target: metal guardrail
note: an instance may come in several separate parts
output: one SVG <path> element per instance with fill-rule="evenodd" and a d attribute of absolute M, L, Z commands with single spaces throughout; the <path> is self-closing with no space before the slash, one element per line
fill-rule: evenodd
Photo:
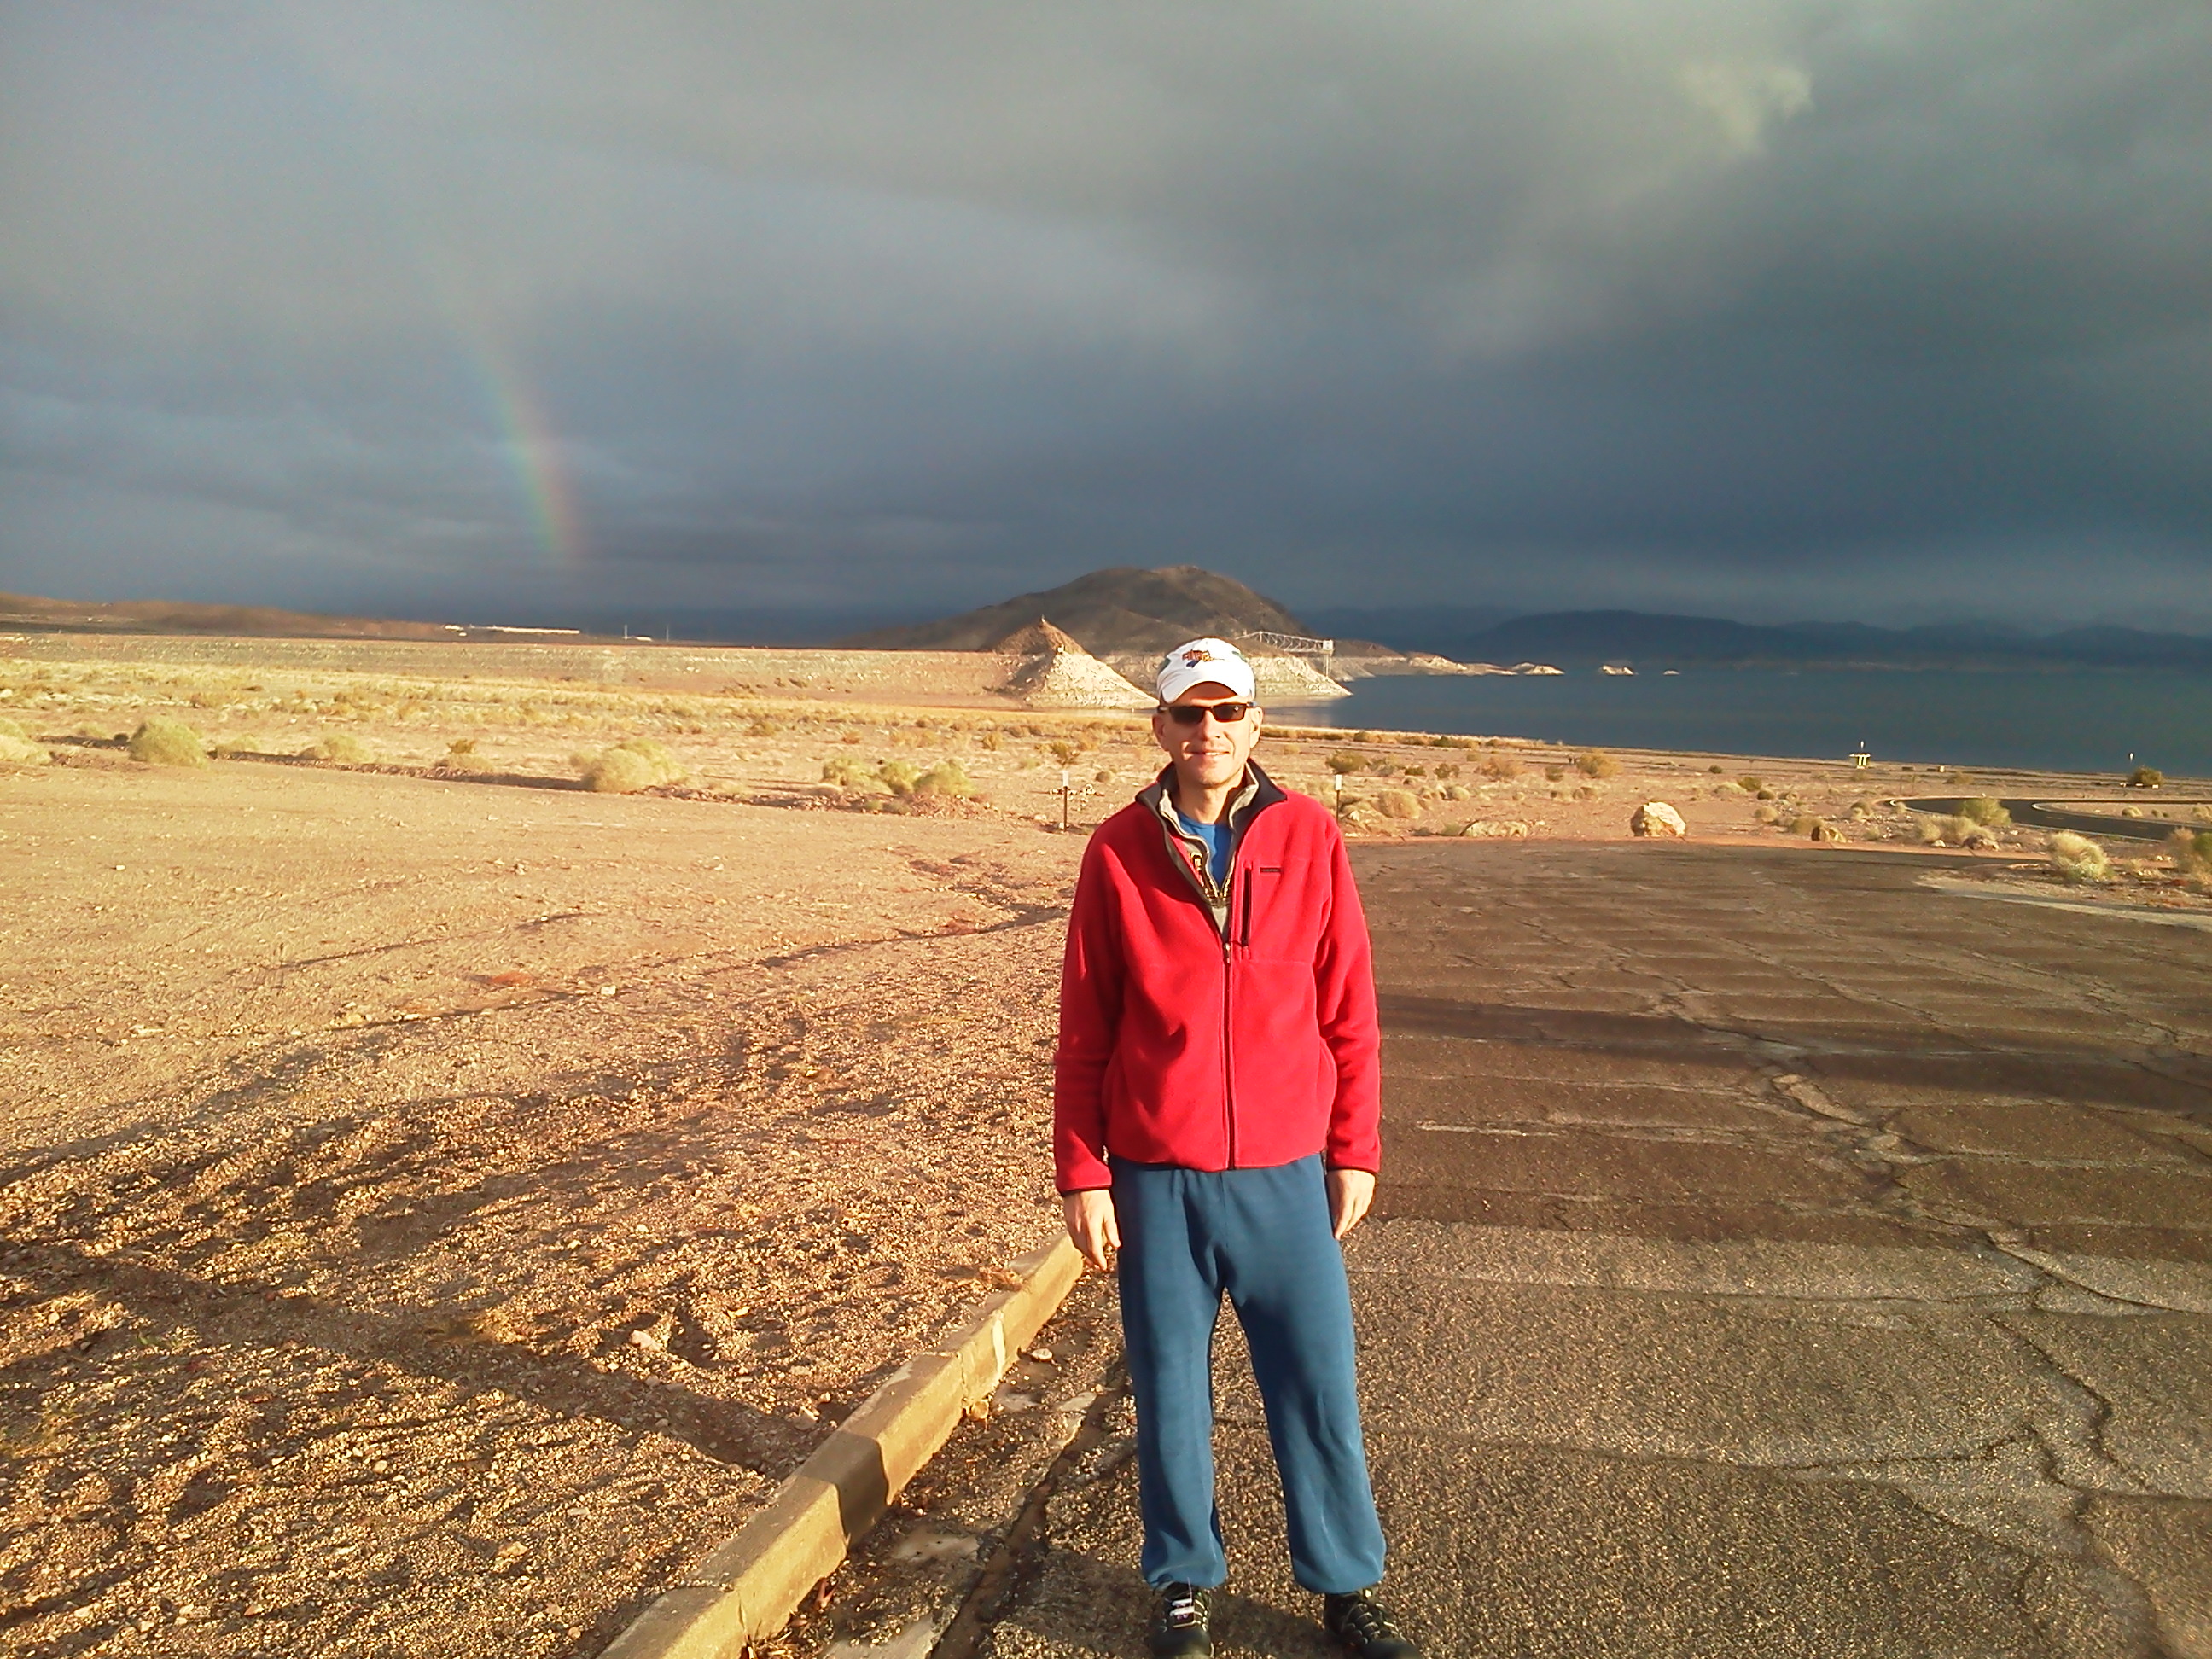
<path fill-rule="evenodd" d="M 1251 641 L 1299 654 L 1334 655 L 1334 640 L 1290 635 L 1257 629 L 1236 635 L 1237 642 Z"/>

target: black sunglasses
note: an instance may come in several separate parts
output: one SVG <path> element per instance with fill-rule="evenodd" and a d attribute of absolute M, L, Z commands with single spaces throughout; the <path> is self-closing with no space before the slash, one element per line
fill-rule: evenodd
<path fill-rule="evenodd" d="M 1211 714 L 1218 722 L 1225 724 L 1241 721 L 1247 716 L 1255 705 L 1249 702 L 1226 702 L 1211 704 L 1162 704 L 1160 710 L 1179 726 L 1198 726 L 1206 714 Z"/>

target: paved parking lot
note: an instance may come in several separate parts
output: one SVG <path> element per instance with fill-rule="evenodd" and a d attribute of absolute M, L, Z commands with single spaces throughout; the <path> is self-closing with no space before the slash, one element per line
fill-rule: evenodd
<path fill-rule="evenodd" d="M 1386 1176 L 1380 1212 L 1352 1248 L 1371 1454 L 1394 1551 L 1389 1595 L 1434 1656 L 2091 1656 L 2212 1655 L 2212 932 L 1932 888 L 1942 860 L 1834 849 L 1430 842 L 1359 849 L 1386 1011 Z M 1127 1442 L 1110 1438 L 1071 1473 L 1050 1506 L 1050 1547 L 983 1644 L 995 1656 L 1140 1655 L 1144 1611 Z M 1220 1446 L 1233 1574 L 1216 1620 L 1218 1651 L 1285 1658 L 1322 1652 L 1309 1598 L 1288 1581 L 1262 1419 L 1226 1320 Z"/>

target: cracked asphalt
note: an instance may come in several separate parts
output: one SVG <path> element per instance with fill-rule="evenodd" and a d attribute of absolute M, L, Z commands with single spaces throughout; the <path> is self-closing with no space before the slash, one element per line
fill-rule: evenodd
<path fill-rule="evenodd" d="M 1925 880 L 1941 864 L 1869 852 L 1644 845 L 1428 843 L 1358 848 L 1386 1010 L 1386 1171 L 1377 1216 L 1351 1245 L 1370 1455 L 1393 1552 L 1388 1596 L 1433 1656 L 2212 1656 L 2212 937 L 2052 906 L 1967 904 Z M 977 1650 L 1006 1659 L 1144 1651 L 1127 1406 L 1106 1401 L 1106 1438 L 1057 1480 L 1042 1547 L 988 1625 Z M 1219 1449 L 1232 1577 L 1217 1607 L 1217 1651 L 1286 1658 L 1323 1653 L 1310 1598 L 1289 1582 L 1263 1420 L 1231 1319 L 1224 1322 Z"/>

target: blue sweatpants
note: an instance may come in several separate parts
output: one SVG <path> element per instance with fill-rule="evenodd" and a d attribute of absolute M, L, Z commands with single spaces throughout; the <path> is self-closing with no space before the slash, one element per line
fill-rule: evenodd
<path fill-rule="evenodd" d="M 1351 1308 L 1340 1247 L 1333 1237 L 1322 1160 L 1318 1155 L 1285 1165 L 1216 1172 L 1114 1161 L 1112 1192 L 1121 1241 L 1118 1279 L 1125 1341 L 1137 1411 L 1143 1576 L 1155 1588 L 1180 1581 L 1210 1589 L 1224 1582 L 1227 1568 L 1214 1492 L 1212 1347 L 1223 1294 L 1228 1295 L 1247 1336 L 1286 1504 L 1290 1556 L 1296 1580 L 1316 1593 L 1348 1593 L 1380 1582 L 1385 1549 L 1370 1489 L 1358 1419 Z"/>

